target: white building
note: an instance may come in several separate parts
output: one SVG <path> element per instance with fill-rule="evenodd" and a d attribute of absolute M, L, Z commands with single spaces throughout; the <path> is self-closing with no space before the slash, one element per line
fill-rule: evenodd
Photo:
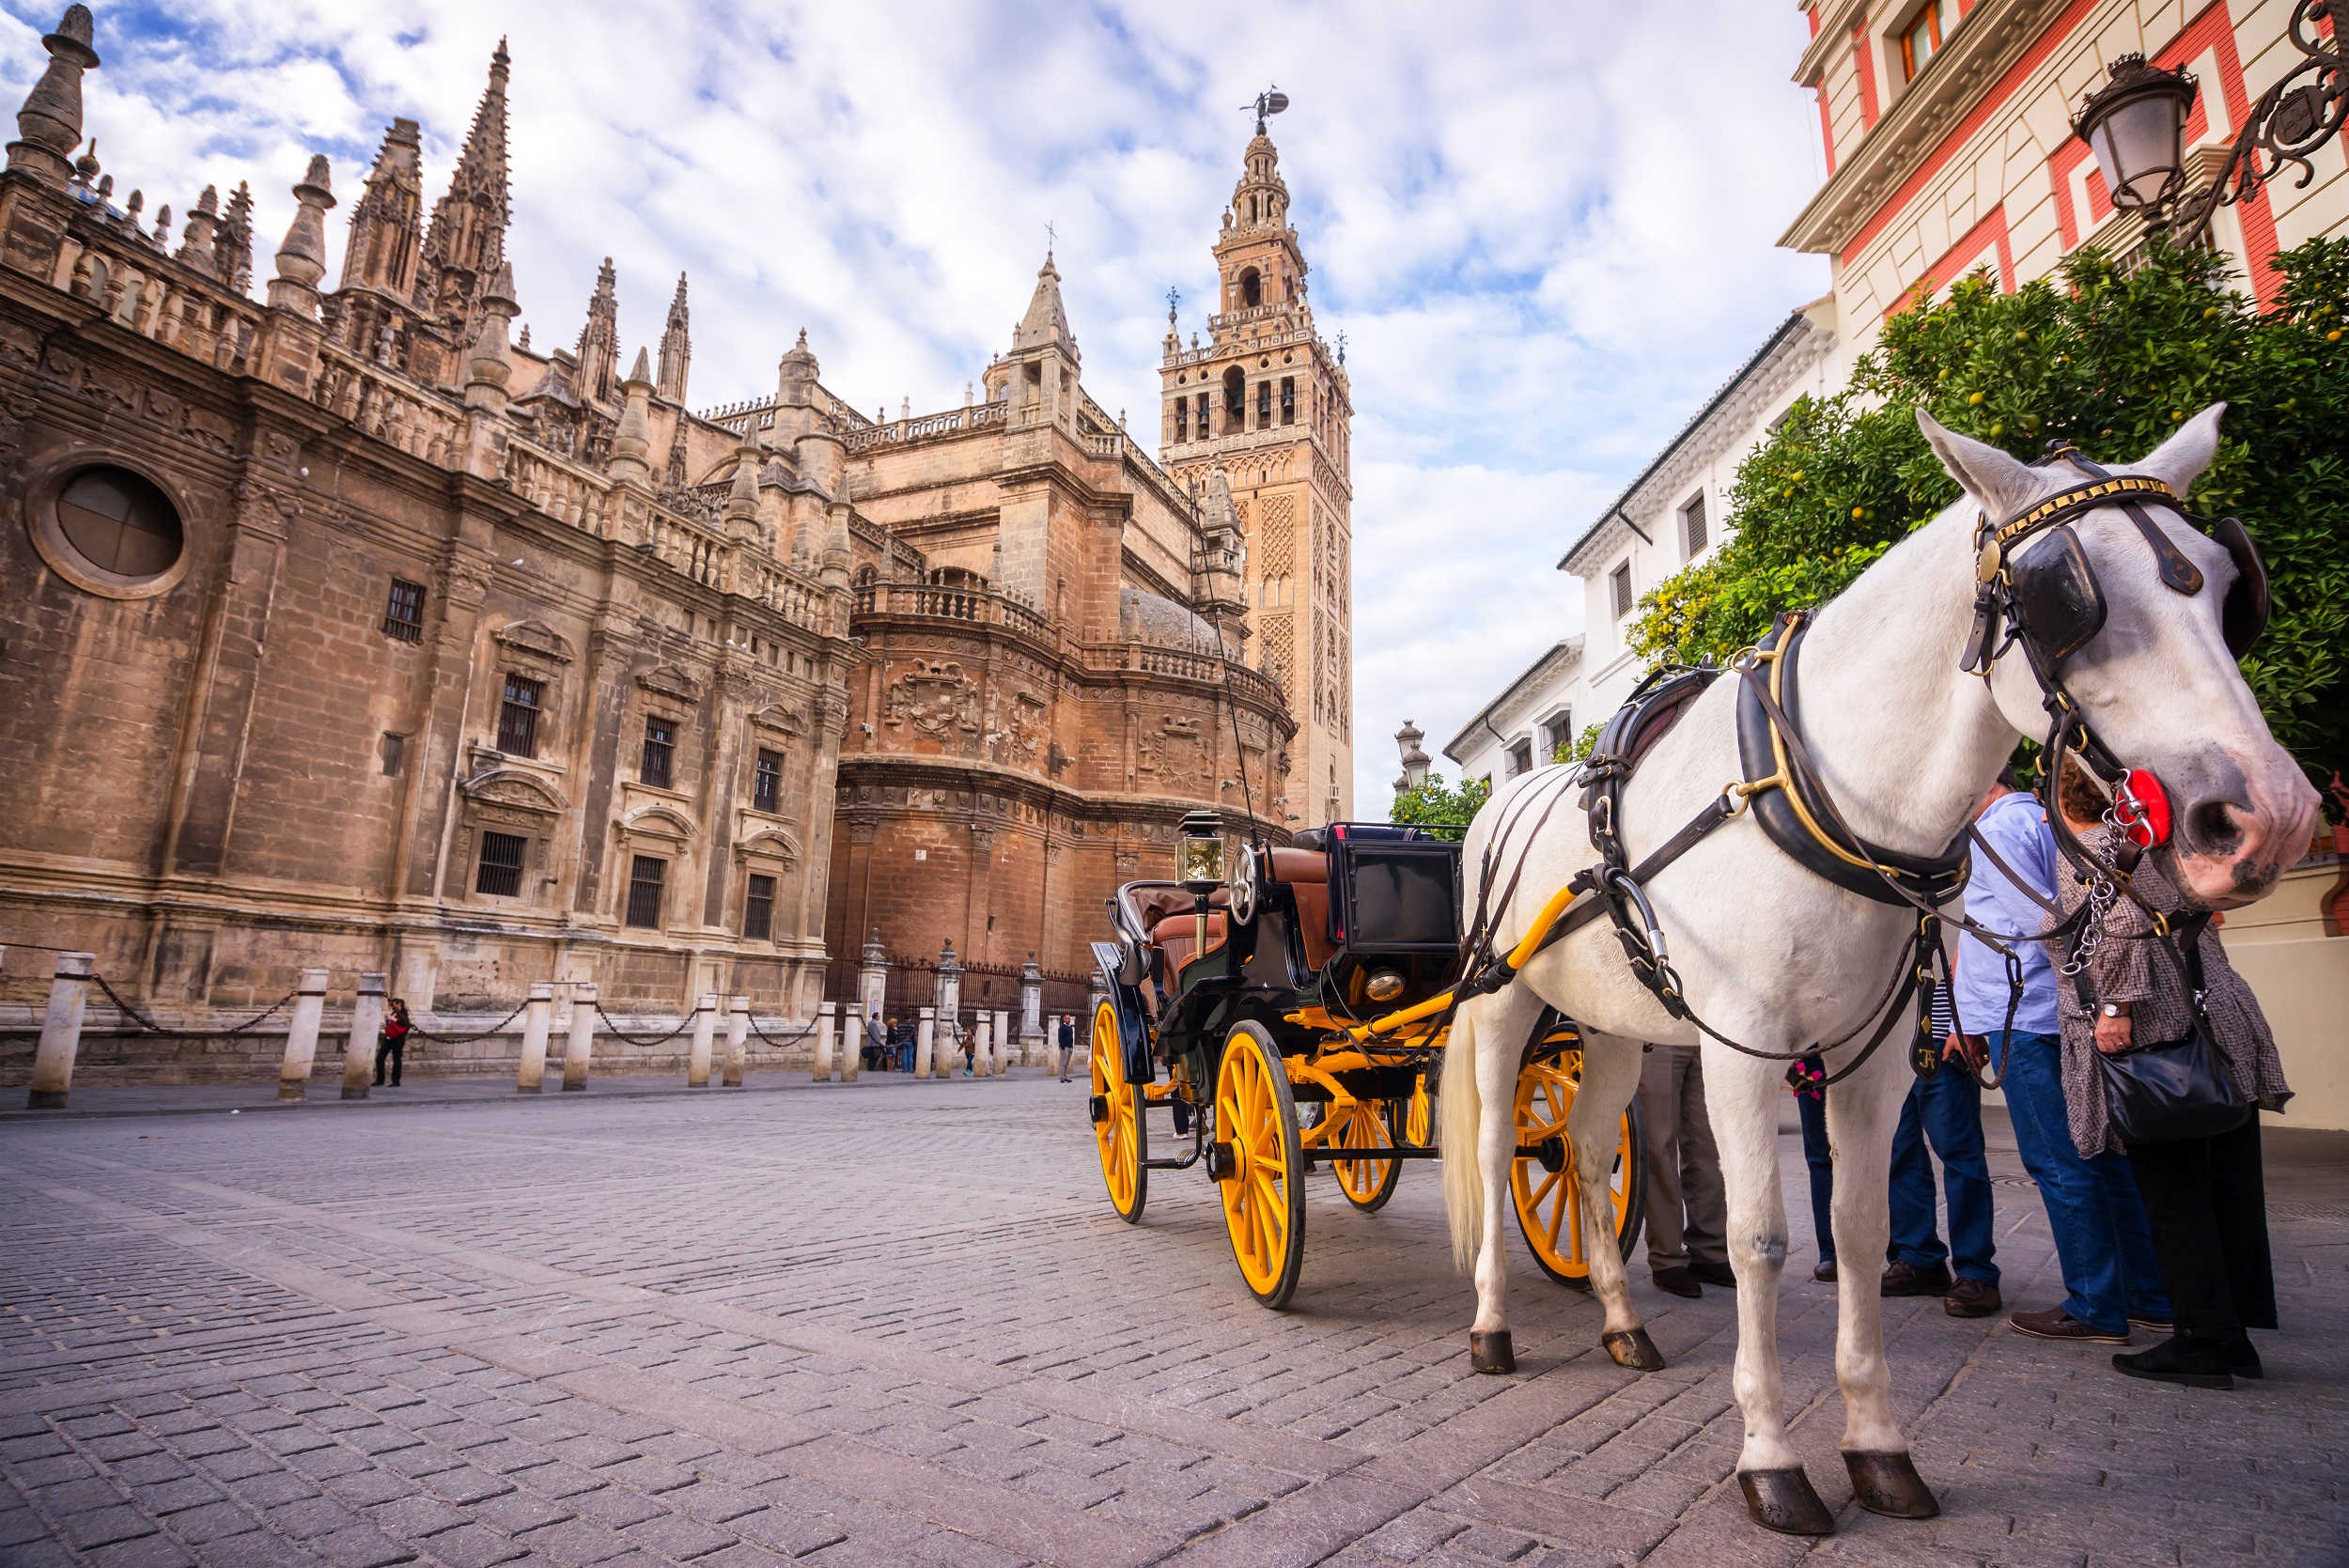
<path fill-rule="evenodd" d="M 1444 754 L 1459 766 L 1462 779 L 1481 779 L 1495 784 L 1550 760 L 1561 745 L 1570 745 L 1576 735 L 1583 637 L 1577 635 L 1559 640 L 1486 706 L 1444 748 Z"/>

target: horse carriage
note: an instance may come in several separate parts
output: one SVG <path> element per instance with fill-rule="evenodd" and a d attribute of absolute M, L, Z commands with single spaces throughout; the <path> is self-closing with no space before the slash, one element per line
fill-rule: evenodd
<path fill-rule="evenodd" d="M 1369 1214 L 1388 1203 L 1408 1162 L 1437 1158 L 1435 1100 L 1461 933 L 1461 845 L 1423 829 L 1339 822 L 1300 833 L 1285 847 L 1248 842 L 1228 854 L 1220 815 L 1207 811 L 1183 819 L 1176 880 L 1128 882 L 1107 903 L 1115 939 L 1092 944 L 1108 990 L 1093 1019 L 1090 1115 L 1112 1205 L 1130 1223 L 1143 1217 L 1151 1172 L 1204 1167 L 1216 1184 L 1240 1275 L 1256 1299 L 1276 1310 L 1287 1304 L 1302 1269 L 1308 1172 L 1328 1165 L 1346 1202 Z M 1557 1282 L 1588 1290 L 1589 1243 L 1565 1126 L 1580 1078 L 1579 1038 L 1571 1020 L 1546 1012 L 1522 1044 L 1515 1103 L 1517 1149 L 1510 1186 L 1520 1228 L 1540 1267 Z M 1639 1233 L 1644 1203 L 1644 1138 L 1635 1104 L 1619 1118 L 1610 1192 L 1619 1255 Z"/>

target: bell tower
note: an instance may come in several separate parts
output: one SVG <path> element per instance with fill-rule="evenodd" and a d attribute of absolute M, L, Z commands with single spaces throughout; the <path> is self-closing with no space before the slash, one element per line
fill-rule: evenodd
<path fill-rule="evenodd" d="M 1317 334 L 1307 298 L 1307 268 L 1289 214 L 1289 195 L 1264 117 L 1286 107 L 1286 98 L 1274 91 L 1258 98 L 1256 130 L 1214 249 L 1218 306 L 1206 320 L 1206 342 L 1184 343 L 1175 309 L 1171 307 L 1162 357 L 1161 462 L 1177 480 L 1205 500 L 1218 475 L 1228 488 L 1246 551 L 1241 587 L 1260 664 L 1283 688 L 1300 728 L 1291 749 L 1284 798 L 1269 815 L 1297 830 L 1347 817 L 1352 809 L 1351 691 L 1350 392 L 1342 359 Z"/>

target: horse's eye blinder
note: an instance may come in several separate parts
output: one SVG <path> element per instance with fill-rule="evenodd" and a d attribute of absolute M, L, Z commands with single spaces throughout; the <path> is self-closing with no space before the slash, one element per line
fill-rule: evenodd
<path fill-rule="evenodd" d="M 2032 543 L 2008 567 L 2011 603 L 2022 635 L 2033 644 L 2043 662 L 2051 670 L 2088 643 L 2104 625 L 2108 610 L 2097 578 L 2071 527 L 2055 528 Z"/>
<path fill-rule="evenodd" d="M 2263 557 L 2245 525 L 2232 516 L 2212 522 L 2206 532 L 2230 553 L 2237 573 L 2222 604 L 2222 632 L 2230 653 L 2239 660 L 2247 656 L 2262 636 L 2273 611 L 2270 586 Z"/>

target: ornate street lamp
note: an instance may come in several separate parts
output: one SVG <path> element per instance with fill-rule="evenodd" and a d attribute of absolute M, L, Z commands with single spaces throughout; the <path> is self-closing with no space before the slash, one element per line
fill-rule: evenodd
<path fill-rule="evenodd" d="M 2211 185 L 2186 193 L 2184 129 L 2198 85 L 2190 73 L 2151 66 L 2138 54 L 2125 54 L 2109 68 L 2110 82 L 2087 99 L 2072 128 L 2092 147 L 2115 208 L 2142 212 L 2147 230 L 2172 230 L 2188 240 L 2205 228 L 2217 208 L 2249 196 L 2290 163 L 2301 167 L 2296 186 L 2308 186 L 2315 172 L 2309 157 L 2338 133 L 2349 110 L 2349 54 L 2341 48 L 2342 23 L 2349 21 L 2349 0 L 2298 0 L 2287 26 L 2287 38 L 2306 58 L 2263 93 L 2248 116 Z M 2313 23 L 2326 17 L 2336 23 L 2332 48 L 2315 35 Z"/>

